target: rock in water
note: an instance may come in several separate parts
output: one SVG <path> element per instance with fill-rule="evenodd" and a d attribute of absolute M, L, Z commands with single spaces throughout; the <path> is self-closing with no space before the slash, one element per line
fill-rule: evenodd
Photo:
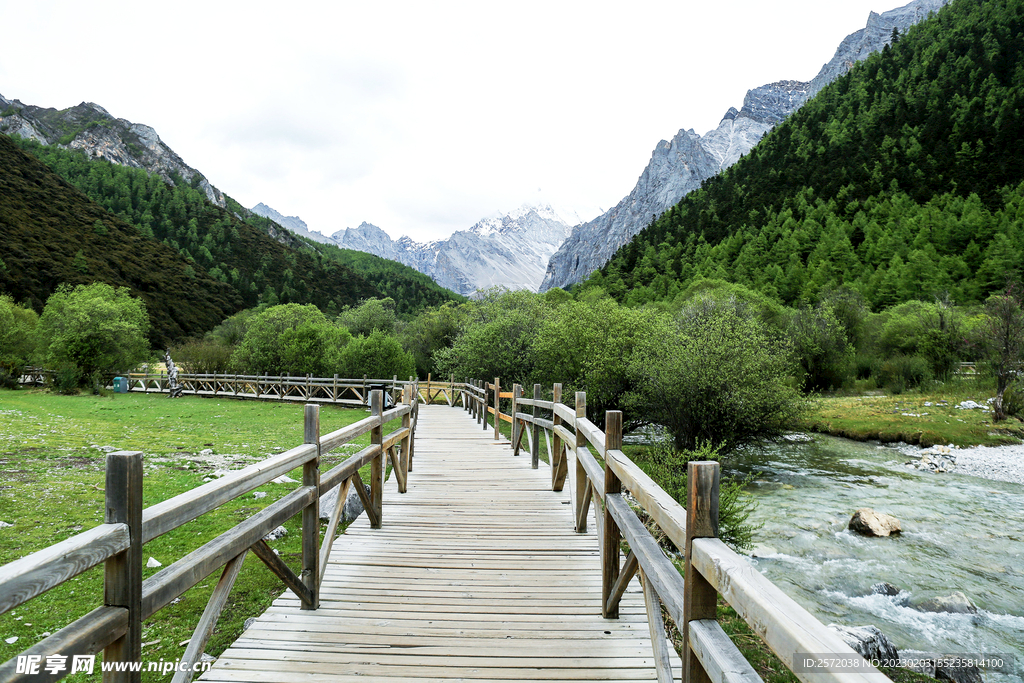
<path fill-rule="evenodd" d="M 888 582 L 881 582 L 871 586 L 872 594 L 876 594 L 890 596 L 897 596 L 901 591 L 901 589 Z"/>
<path fill-rule="evenodd" d="M 857 627 L 848 627 L 837 624 L 830 624 L 828 628 L 836 632 L 853 649 L 867 659 L 895 659 L 899 657 L 897 649 L 879 629 L 872 625 Z"/>
<path fill-rule="evenodd" d="M 963 666 L 959 667 L 947 666 L 937 666 L 936 660 L 946 659 L 940 654 L 916 651 L 904 651 L 903 657 L 918 664 L 906 668 L 936 679 L 953 683 L 984 683 L 979 669 L 975 666 Z"/>
<path fill-rule="evenodd" d="M 868 507 L 856 511 L 849 523 L 848 528 L 863 535 L 880 537 L 884 537 L 901 533 L 901 526 L 899 520 L 890 515 L 876 512 Z"/>
<path fill-rule="evenodd" d="M 931 598 L 920 603 L 916 607 L 918 610 L 926 612 L 940 612 L 964 614 L 975 614 L 979 611 L 976 606 L 964 593 L 957 591 L 948 596 L 942 596 Z"/>

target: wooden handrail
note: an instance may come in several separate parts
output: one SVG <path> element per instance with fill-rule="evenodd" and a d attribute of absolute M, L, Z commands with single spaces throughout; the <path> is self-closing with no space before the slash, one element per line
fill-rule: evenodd
<path fill-rule="evenodd" d="M 796 653 L 833 653 L 845 658 L 860 656 L 842 640 L 717 538 L 717 463 L 689 463 L 692 504 L 714 516 L 702 516 L 688 529 L 688 512 L 621 451 L 621 413 L 608 412 L 605 423 L 618 430 L 613 439 L 585 416 L 585 394 L 577 394 L 577 409 L 561 403 L 561 384 L 552 386 L 553 401 L 543 401 L 537 385 L 532 399 L 514 393 L 512 449 L 517 456 L 524 434 L 530 436 L 530 451 L 536 457 L 542 446 L 539 436 L 531 436 L 525 426 L 544 432 L 552 474 L 552 490 L 560 490 L 567 471 L 574 471 L 576 480 L 570 492 L 578 530 L 585 529 L 587 504 L 592 497 L 597 512 L 598 536 L 605 576 L 601 609 L 606 616 L 615 618 L 625 585 L 636 571 L 640 571 L 651 624 L 658 680 L 671 680 L 664 649 L 664 633 L 660 623 L 654 624 L 662 604 L 684 634 L 685 650 L 683 678 L 687 683 L 706 676 L 723 683 L 755 683 L 761 680 L 715 620 L 715 604 L 720 594 L 763 638 L 788 667 Z M 621 491 L 628 491 L 638 506 L 682 552 L 690 578 L 706 582 L 706 588 L 691 588 L 623 497 Z M 793 672 L 804 683 L 884 683 L 890 679 L 867 665 L 861 674 L 817 670 L 812 674 Z M 487 393 L 468 382 L 464 385 L 465 409 L 495 415 L 495 408 L 487 405 Z M 619 532 L 631 549 L 624 565 L 620 563 Z M 695 482 L 705 482 L 712 466 L 715 472 L 713 486 Z M 591 446 L 604 460 L 603 468 L 591 451 Z M 714 501 L 701 499 L 701 495 L 714 496 Z M 481 385 L 492 388 L 501 381 Z M 544 410 L 550 417 L 538 415 L 538 410 Z"/>
<path fill-rule="evenodd" d="M 319 433 L 319 405 L 306 404 L 304 430 L 306 443 L 142 510 L 142 452 L 118 452 L 107 455 L 107 523 L 0 567 L 0 615 L 98 564 L 106 562 L 106 606 L 94 611 L 33 646 L 23 654 L 91 654 L 103 649 L 105 661 L 140 661 L 141 623 L 221 567 L 225 568 L 182 660 L 185 665 L 200 656 L 221 612 L 249 548 L 301 597 L 303 609 L 317 609 L 320 584 L 348 489 L 354 485 L 375 528 L 382 524 L 383 460 L 390 456 L 401 494 L 405 492 L 411 462 L 419 403 L 417 382 L 403 388 L 404 403 L 384 413 L 381 391 L 370 391 L 371 416 L 321 437 Z M 302 484 L 275 502 L 143 581 L 141 560 L 143 544 L 194 519 L 300 466 L 304 468 Z M 262 542 L 265 535 L 301 511 L 303 519 L 302 576 L 294 572 Z M 322 475 L 319 470 L 319 456 L 370 432 L 372 444 Z M 319 497 L 337 486 L 342 487 L 323 544 L 319 544 Z M 15 657 L 0 666 L 0 681 L 19 680 Z M 371 494 L 367 496 L 357 469 L 368 463 L 372 465 Z M 383 436 L 384 424 L 401 417 L 403 426 Z M 137 681 L 137 672 L 128 672 L 114 680 Z M 184 683 L 190 678 L 176 675 L 174 682 Z"/>

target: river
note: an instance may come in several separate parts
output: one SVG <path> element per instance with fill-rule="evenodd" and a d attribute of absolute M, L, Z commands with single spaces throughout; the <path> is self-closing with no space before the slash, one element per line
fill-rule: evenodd
<path fill-rule="evenodd" d="M 932 474 L 905 468 L 908 457 L 891 447 L 817 435 L 809 443 L 789 442 L 749 449 L 726 460 L 722 468 L 727 475 L 756 474 L 750 489 L 759 503 L 753 521 L 765 525 L 754 535 L 758 546 L 752 559 L 759 570 L 825 624 L 876 625 L 899 649 L 956 653 L 1014 653 L 1017 661 L 1016 674 L 985 673 L 986 683 L 1024 683 L 1024 486 L 954 473 Z M 846 529 L 854 510 L 865 507 L 893 515 L 901 521 L 903 534 L 885 538 L 867 538 Z M 921 612 L 909 605 L 931 597 L 948 595 L 956 590 L 964 593 L 979 607 L 976 615 Z M 903 589 L 896 597 L 872 594 L 871 586 L 885 580 Z"/>

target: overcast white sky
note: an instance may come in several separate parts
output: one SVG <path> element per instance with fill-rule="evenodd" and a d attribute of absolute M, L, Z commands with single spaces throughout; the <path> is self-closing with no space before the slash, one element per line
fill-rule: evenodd
<path fill-rule="evenodd" d="M 570 223 L 593 218 L 630 192 L 657 142 L 690 127 L 702 134 L 715 127 L 730 106 L 740 107 L 747 89 L 782 79 L 810 80 L 848 34 L 863 27 L 871 10 L 881 12 L 906 3 L 900 0 L 780 0 L 588 2 L 385 1 L 335 2 L 149 2 L 0 0 L 0 95 L 34 105 L 64 108 L 86 101 L 98 102 L 114 116 L 149 125 L 189 164 L 247 207 L 263 202 L 327 234 L 368 220 L 396 237 L 406 233 L 419 241 L 438 238 L 525 203 L 550 202 Z"/>

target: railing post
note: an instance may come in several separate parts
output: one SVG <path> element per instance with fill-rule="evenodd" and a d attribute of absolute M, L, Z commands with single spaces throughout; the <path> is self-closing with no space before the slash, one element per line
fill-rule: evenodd
<path fill-rule="evenodd" d="M 332 402 L 337 402 L 338 398 L 338 386 L 337 388 L 338 380 L 338 375 L 336 372 L 333 377 Z"/>
<path fill-rule="evenodd" d="M 622 449 L 622 411 L 606 411 L 605 449 L 605 497 L 606 501 L 604 509 L 603 534 L 601 546 L 602 572 L 602 617 L 607 618 L 619 618 L 618 602 L 610 606 L 609 601 L 620 571 L 619 561 L 621 533 L 611 513 L 607 500 L 609 496 L 621 496 L 621 483 L 609 465 L 608 451 Z"/>
<path fill-rule="evenodd" d="M 371 462 L 371 502 L 376 515 L 377 524 L 371 528 L 381 528 L 382 522 L 383 489 L 385 469 L 385 455 L 381 447 L 379 454 Z M 378 425 L 371 430 L 371 445 L 381 446 L 383 439 L 382 409 L 383 399 L 381 390 L 373 390 L 370 394 L 371 415 L 378 419 Z"/>
<path fill-rule="evenodd" d="M 552 487 L 552 491 L 560 491 L 561 487 L 556 488 L 556 484 L 558 473 L 560 460 L 563 451 L 561 439 L 556 430 L 552 430 L 552 451 L 549 458 L 551 467 Z M 561 402 L 562 388 L 562 383 L 553 384 L 552 397 L 553 404 Z M 552 423 L 556 426 L 562 423 L 561 418 L 555 410 L 552 410 Z"/>
<path fill-rule="evenodd" d="M 532 469 L 538 469 L 539 465 L 539 426 L 535 423 L 531 425 L 532 437 L 531 460 L 531 465 Z M 541 384 L 534 384 L 533 389 L 533 399 L 538 402 L 541 398 Z M 535 419 L 538 413 L 538 409 L 535 404 L 532 409 L 532 415 Z"/>
<path fill-rule="evenodd" d="M 406 473 L 412 470 L 411 448 L 412 438 L 411 428 L 412 422 L 412 404 L 411 387 L 403 390 L 401 399 L 403 404 L 410 406 L 410 411 L 402 416 L 402 429 L 407 428 L 411 431 L 401 440 L 401 455 L 400 459 L 403 470 Z M 400 487 L 400 493 L 406 493 L 406 488 Z M 407 484 L 407 475 L 406 477 L 406 486 Z"/>
<path fill-rule="evenodd" d="M 689 621 L 717 618 L 717 591 L 691 563 L 692 539 L 697 538 L 718 537 L 720 468 L 717 462 L 688 462 L 684 587 L 683 623 L 680 628 L 684 645 L 683 660 L 683 683 L 710 683 L 710 678 L 689 646 Z"/>
<path fill-rule="evenodd" d="M 522 427 L 519 422 L 517 415 L 519 409 L 518 402 L 522 395 L 522 386 L 518 384 L 513 384 L 512 421 L 512 442 L 515 457 L 519 455 L 521 433 Z"/>
<path fill-rule="evenodd" d="M 500 441 L 500 388 L 500 378 L 496 377 L 494 385 L 494 441 Z"/>
<path fill-rule="evenodd" d="M 316 457 L 303 465 L 303 486 L 313 487 L 316 494 L 313 500 L 302 512 L 302 569 L 301 580 L 311 593 L 311 599 L 308 603 L 303 599 L 301 609 L 306 610 L 316 610 L 319 606 L 319 579 L 320 575 L 319 560 L 319 521 L 320 447 L 320 426 L 319 405 L 306 404 L 304 414 L 304 444 L 316 444 Z"/>
<path fill-rule="evenodd" d="M 488 426 L 487 420 L 488 414 L 487 406 L 488 408 L 487 392 L 489 384 L 481 379 L 480 386 L 482 392 L 480 404 L 480 409 L 482 421 L 482 430 L 487 432 Z"/>
<path fill-rule="evenodd" d="M 576 526 L 577 533 L 587 533 L 587 516 L 588 506 L 584 504 L 589 495 L 589 489 L 590 485 L 585 468 L 579 458 L 577 449 L 587 447 L 587 439 L 578 425 L 579 420 L 586 417 L 586 392 L 576 392 L 575 396 L 576 408 L 576 422 L 574 423 L 575 439 L 574 449 L 575 475 Z"/>
<path fill-rule="evenodd" d="M 142 452 L 121 451 L 110 453 L 106 460 L 105 498 L 106 502 L 105 523 L 121 523 L 129 525 L 130 548 L 106 560 L 104 571 L 104 604 L 109 607 L 122 607 L 128 610 L 128 629 L 123 636 L 106 647 L 103 654 L 104 662 L 141 662 L 142 624 L 142 536 L 143 482 Z M 104 683 L 136 683 L 141 681 L 141 671 L 104 671 L 103 678 Z"/>

